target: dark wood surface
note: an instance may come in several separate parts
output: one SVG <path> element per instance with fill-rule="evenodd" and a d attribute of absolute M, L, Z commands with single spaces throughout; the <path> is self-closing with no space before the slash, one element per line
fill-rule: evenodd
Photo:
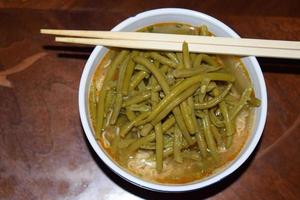
<path fill-rule="evenodd" d="M 265 76 L 269 98 L 267 122 L 261 141 L 250 159 L 236 172 L 220 182 L 207 188 L 189 193 L 173 194 L 164 194 L 143 190 L 126 182 L 110 171 L 95 154 L 87 142 L 79 119 L 77 95 L 81 73 L 92 48 L 71 46 L 54 43 L 51 38 L 39 34 L 39 28 L 89 29 L 109 30 L 124 19 L 146 10 L 162 7 L 176 7 L 189 8 L 209 14 L 221 20 L 235 30 L 243 37 L 274 39 L 300 40 L 300 4 L 299 0 L 249 1 L 209 0 L 199 1 L 195 0 L 183 1 L 143 1 L 137 0 L 117 1 L 54 0 L 50 1 L 30 0 L 0 0 L 0 199 L 90 199 L 132 199 L 136 198 L 167 199 L 200 199 L 204 198 L 219 199 L 300 199 L 300 114 L 300 60 L 258 59 Z"/>

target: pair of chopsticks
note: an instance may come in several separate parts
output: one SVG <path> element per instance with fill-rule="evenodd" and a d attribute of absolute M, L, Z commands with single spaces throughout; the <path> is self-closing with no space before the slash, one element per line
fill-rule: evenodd
<path fill-rule="evenodd" d="M 60 42 L 81 44 L 94 45 L 99 45 L 111 47 L 117 47 L 135 49 L 157 50 L 164 51 L 182 51 L 182 44 L 184 41 L 188 43 L 190 52 L 200 53 L 223 54 L 243 56 L 273 57 L 278 58 L 300 59 L 300 42 L 296 41 L 271 40 L 257 39 L 228 38 L 224 37 L 213 37 L 189 35 L 165 34 L 155 33 L 133 32 L 123 32 L 101 31 L 69 30 L 41 29 L 41 34 L 47 34 L 63 36 L 72 36 L 70 37 L 55 37 L 55 41 Z"/>

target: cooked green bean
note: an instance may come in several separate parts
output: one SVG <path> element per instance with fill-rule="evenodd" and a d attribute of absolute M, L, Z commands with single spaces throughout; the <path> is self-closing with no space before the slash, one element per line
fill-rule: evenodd
<path fill-rule="evenodd" d="M 185 100 L 195 92 L 199 86 L 199 84 L 196 84 L 190 87 L 190 88 L 183 92 L 172 100 L 172 102 L 165 107 L 152 121 L 151 123 L 154 125 L 161 121 L 164 118 L 172 111 L 172 109 L 181 103 Z"/>
<path fill-rule="evenodd" d="M 160 100 L 159 95 L 157 91 L 155 91 L 155 88 L 158 84 L 156 79 L 152 76 L 150 79 L 151 93 L 151 102 L 152 108 L 155 108 L 157 104 L 158 104 Z"/>
<path fill-rule="evenodd" d="M 201 66 L 201 67 L 194 68 L 188 69 L 175 69 L 173 72 L 174 77 L 179 78 L 184 78 L 194 76 L 203 73 L 207 72 L 211 72 L 219 70 L 221 68 L 218 66 L 202 65 Z"/>
<path fill-rule="evenodd" d="M 191 68 L 190 59 L 190 55 L 188 47 L 188 44 L 185 42 L 184 41 L 182 46 L 183 56 L 183 64 L 185 69 L 189 69 Z"/>
<path fill-rule="evenodd" d="M 197 68 L 200 67 L 202 60 L 202 54 L 197 54 L 193 62 L 193 66 L 192 64 L 193 68 Z"/>
<path fill-rule="evenodd" d="M 243 92 L 239 102 L 237 104 L 233 109 L 231 113 L 230 114 L 230 120 L 236 119 L 235 118 L 240 111 L 247 103 L 247 101 L 249 101 L 251 99 L 250 96 L 253 90 L 252 88 L 246 88 Z"/>
<path fill-rule="evenodd" d="M 144 71 L 148 73 L 150 73 L 150 71 L 142 65 L 138 64 L 135 66 L 135 70 Z"/>
<path fill-rule="evenodd" d="M 138 104 L 132 104 L 128 106 L 127 109 L 133 111 L 142 112 L 146 112 L 151 111 L 151 106 Z"/>
<path fill-rule="evenodd" d="M 183 54 L 178 52 L 177 51 L 176 56 L 179 62 L 177 68 L 180 69 L 184 68 L 183 59 Z"/>
<path fill-rule="evenodd" d="M 135 113 L 132 111 L 128 109 L 127 108 L 125 113 L 129 121 L 133 121 L 136 117 Z"/>
<path fill-rule="evenodd" d="M 230 90 L 232 86 L 232 85 L 233 84 L 229 83 L 225 90 L 219 95 L 208 101 L 203 103 L 195 103 L 194 107 L 196 108 L 194 109 L 205 109 L 210 108 L 215 106 L 223 100 L 226 95 L 227 95 Z"/>
<path fill-rule="evenodd" d="M 110 124 L 113 125 L 116 123 L 120 110 L 122 106 L 122 100 L 123 98 L 122 93 L 122 89 L 124 81 L 125 76 L 126 68 L 128 64 L 130 59 L 130 54 L 123 62 L 120 66 L 119 71 L 119 73 L 117 83 L 117 88 L 116 92 L 117 92 L 116 96 L 116 100 L 113 108 L 112 115 L 110 119 Z"/>
<path fill-rule="evenodd" d="M 202 103 L 203 102 L 206 95 L 207 90 L 210 82 L 210 79 L 205 78 L 205 80 L 204 78 L 202 82 L 201 80 L 200 93 L 198 95 L 198 99 L 197 99 L 199 103 Z"/>
<path fill-rule="evenodd" d="M 151 123 L 147 123 L 147 125 L 146 123 L 140 131 L 140 134 L 143 136 L 145 136 L 149 134 L 153 128 L 153 125 Z"/>
<path fill-rule="evenodd" d="M 126 68 L 125 76 L 124 78 L 122 90 L 122 94 L 126 96 L 127 94 L 128 96 L 128 92 L 131 78 L 134 71 L 135 63 L 133 62 L 132 57 L 136 56 L 137 54 L 138 56 L 138 51 L 132 51 L 130 54 L 130 59 Z"/>
<path fill-rule="evenodd" d="M 151 52 L 150 54 L 151 58 L 152 58 L 159 61 L 159 62 L 163 64 L 171 67 L 176 68 L 177 64 L 177 63 L 173 61 L 168 58 L 163 56 L 158 53 L 154 52 Z"/>
<path fill-rule="evenodd" d="M 212 132 L 218 147 L 220 148 L 224 147 L 224 143 L 222 139 L 222 137 L 219 132 L 217 128 L 217 127 L 212 124 L 211 125 L 211 130 Z"/>
<path fill-rule="evenodd" d="M 166 56 L 175 63 L 178 64 L 179 62 L 179 61 L 175 53 L 171 52 L 168 52 L 164 54 L 166 55 Z"/>
<path fill-rule="evenodd" d="M 181 112 L 185 123 L 188 130 L 191 134 L 194 134 L 196 131 L 196 127 L 194 125 L 190 116 L 192 111 L 187 102 L 188 101 L 183 101 L 180 105 Z M 171 105 L 173 104 L 168 104 Z"/>
<path fill-rule="evenodd" d="M 162 125 L 162 131 L 165 132 L 171 128 L 175 123 L 176 122 L 174 117 L 172 116 L 166 120 Z"/>
<path fill-rule="evenodd" d="M 218 66 L 218 64 L 212 57 L 205 54 L 201 54 L 202 56 L 202 61 L 207 63 L 208 64 L 212 66 Z"/>
<path fill-rule="evenodd" d="M 209 33 L 208 29 L 206 25 L 202 25 L 200 28 L 200 35 L 205 36 L 209 36 Z"/>
<path fill-rule="evenodd" d="M 129 146 L 127 149 L 127 153 L 130 155 L 131 154 L 140 148 L 140 146 L 141 146 L 148 143 L 149 142 L 153 141 L 154 139 L 155 141 L 155 133 L 153 132 L 149 134 L 144 137 L 142 137 L 138 139 L 130 145 Z"/>
<path fill-rule="evenodd" d="M 208 112 L 207 110 L 204 110 L 204 115 L 202 119 L 203 128 L 204 130 L 204 134 L 208 147 L 210 153 L 215 157 L 217 153 L 217 149 L 215 141 L 213 136 L 211 132 L 210 122 Z"/>
<path fill-rule="evenodd" d="M 122 106 L 122 95 L 121 93 L 117 93 L 116 96 L 115 102 L 114 106 L 112 110 L 112 114 L 110 120 L 110 124 L 113 125 L 115 124 L 121 108 Z"/>
<path fill-rule="evenodd" d="M 198 147 L 200 149 L 200 153 L 203 158 L 206 158 L 207 156 L 207 144 L 205 140 L 205 136 L 203 135 L 203 131 L 200 127 L 200 125 L 201 121 L 197 120 L 197 131 L 195 135 Z"/>
<path fill-rule="evenodd" d="M 139 91 L 143 91 L 147 89 L 144 81 L 142 80 L 138 85 L 137 87 Z"/>
<path fill-rule="evenodd" d="M 163 168 L 163 143 L 164 143 L 162 130 L 161 123 L 159 123 L 155 125 L 155 131 L 156 147 L 156 168 L 158 172 L 161 172 Z"/>
<path fill-rule="evenodd" d="M 218 118 L 215 114 L 213 110 L 214 109 L 210 109 L 209 113 L 211 121 L 215 126 L 219 128 L 223 128 L 225 126 L 223 121 L 222 121 L 219 119 Z"/>
<path fill-rule="evenodd" d="M 143 113 L 138 116 L 132 121 L 131 121 L 124 125 L 120 128 L 120 135 L 121 137 L 125 137 L 126 135 L 134 126 L 135 125 L 141 121 L 142 120 L 146 118 L 149 114 L 149 112 L 145 112 Z"/>
<path fill-rule="evenodd" d="M 129 91 L 135 90 L 134 89 L 142 80 L 148 76 L 148 73 L 144 71 L 139 71 L 138 74 L 137 72 L 135 76 L 134 74 L 133 80 L 131 80 L 129 88 Z"/>
<path fill-rule="evenodd" d="M 126 107 L 130 105 L 139 103 L 144 101 L 150 98 L 151 98 L 151 91 L 145 90 L 147 91 L 139 92 L 141 93 L 134 95 L 136 96 L 132 96 L 126 99 L 124 99 L 122 106 L 122 107 Z"/>
<path fill-rule="evenodd" d="M 98 141 L 100 138 L 101 129 L 103 128 L 104 118 L 104 105 L 105 99 L 107 92 L 106 86 L 107 82 L 111 80 L 117 67 L 119 66 L 129 53 L 127 50 L 124 50 L 120 52 L 109 67 L 105 77 L 101 91 L 99 95 L 99 97 L 97 105 L 97 113 L 96 128 L 95 132 L 96 132 L 95 136 Z"/>
<path fill-rule="evenodd" d="M 174 154 L 174 158 L 176 162 L 182 163 L 183 161 L 181 154 L 182 142 L 182 134 L 178 127 L 176 126 L 175 125 L 174 137 L 173 148 Z"/>
<path fill-rule="evenodd" d="M 219 104 L 220 109 L 223 117 L 224 118 L 224 122 L 226 130 L 226 143 L 225 145 L 227 149 L 231 146 L 233 137 L 232 123 L 230 119 L 226 103 L 223 101 L 222 100 Z M 214 96 L 215 96 L 219 95 L 219 91 L 218 88 L 215 88 L 213 91 Z"/>

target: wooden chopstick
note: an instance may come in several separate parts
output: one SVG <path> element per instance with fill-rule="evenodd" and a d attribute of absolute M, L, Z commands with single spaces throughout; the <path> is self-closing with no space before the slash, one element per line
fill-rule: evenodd
<path fill-rule="evenodd" d="M 42 34 L 50 34 L 66 36 L 77 36 L 75 37 L 57 37 L 55 38 L 57 42 L 75 43 L 79 44 L 98 45 L 127 48 L 155 50 L 176 51 L 181 51 L 183 41 L 189 42 L 189 48 L 191 52 L 202 52 L 216 54 L 226 54 L 244 56 L 248 56 L 250 55 L 264 57 L 274 57 L 281 58 L 300 59 L 300 42 L 296 41 L 271 40 L 234 38 L 216 37 L 198 36 L 186 35 L 166 34 L 152 33 L 130 32 L 91 31 L 67 30 L 40 29 Z M 79 37 L 89 37 L 87 38 L 77 38 Z"/>
<path fill-rule="evenodd" d="M 146 40 L 168 42 L 177 42 L 181 43 L 185 41 L 189 43 L 195 43 L 213 45 L 237 46 L 256 47 L 268 48 L 291 49 L 300 49 L 300 42 L 298 41 L 271 40 L 259 39 L 235 38 L 221 37 L 197 36 L 193 35 L 164 34 L 158 33 L 132 32 L 124 32 L 102 31 L 96 31 L 74 30 L 69 30 L 47 29 L 41 29 L 41 33 L 46 34 L 66 36 L 85 37 L 93 38 L 110 39 L 140 40 Z"/>
<path fill-rule="evenodd" d="M 262 57 L 275 57 L 279 58 L 300 59 L 300 50 L 273 49 L 269 48 L 265 48 L 243 47 L 235 46 L 211 45 L 199 44 L 189 43 L 189 48 L 190 52 L 200 53 L 223 54 L 231 55 L 248 56 L 250 55 Z M 116 47 L 136 49 L 158 50 L 169 51 L 182 51 L 182 43 L 170 42 L 151 41 L 131 40 L 125 40 L 103 39 L 82 38 L 62 37 L 56 37 L 54 41 L 60 42 L 82 44 L 95 45 L 99 45 L 112 47 Z"/>

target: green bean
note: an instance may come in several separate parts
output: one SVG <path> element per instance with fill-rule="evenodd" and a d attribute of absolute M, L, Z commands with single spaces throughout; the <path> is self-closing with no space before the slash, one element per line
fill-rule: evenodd
<path fill-rule="evenodd" d="M 192 64 L 193 68 L 197 68 L 200 67 L 202 60 L 202 54 L 197 54 L 193 62 L 193 66 Z"/>
<path fill-rule="evenodd" d="M 110 124 L 113 125 L 116 123 L 120 110 L 122 106 L 122 98 L 123 100 L 122 93 L 122 89 L 124 81 L 125 76 L 126 68 L 128 64 L 130 59 L 130 55 L 126 57 L 126 58 L 120 66 L 118 78 L 117 85 L 117 89 L 116 100 L 113 108 L 112 115 L 110 119 Z"/>
<path fill-rule="evenodd" d="M 207 110 L 204 110 L 204 116 L 202 120 L 203 127 L 204 131 L 204 135 L 208 146 L 208 148 L 213 157 L 216 157 L 217 151 L 217 149 L 215 141 L 211 132 L 210 122 L 208 112 Z"/>
<path fill-rule="evenodd" d="M 183 57 L 182 53 L 177 52 L 176 55 L 179 62 L 177 68 L 180 69 L 184 68 L 183 61 Z"/>
<path fill-rule="evenodd" d="M 215 114 L 213 110 L 214 109 L 210 109 L 209 113 L 211 121 L 215 126 L 219 128 L 223 128 L 225 126 L 223 121 L 219 120 Z"/>
<path fill-rule="evenodd" d="M 205 78 L 208 78 L 212 80 L 224 81 L 228 81 L 232 82 L 235 80 L 233 76 L 229 74 L 223 73 L 207 73 L 209 74 L 193 76 L 187 79 L 186 79 L 179 84 L 163 99 L 161 101 L 157 106 L 146 119 L 141 122 L 141 124 L 144 123 L 152 121 L 164 108 L 172 102 L 174 98 L 182 92 L 193 85 L 200 82 L 201 81 Z M 175 117 L 176 119 L 176 114 Z"/>
<path fill-rule="evenodd" d="M 118 147 L 121 149 L 126 148 L 138 139 L 135 138 L 131 138 L 129 139 L 120 139 Z"/>
<path fill-rule="evenodd" d="M 200 28 L 200 35 L 205 36 L 209 36 L 209 33 L 208 29 L 206 25 L 202 25 Z"/>
<path fill-rule="evenodd" d="M 142 80 L 148 76 L 148 73 L 144 71 L 139 71 L 133 78 L 133 80 L 131 80 L 129 88 L 129 91 L 135 90 L 134 89 Z"/>
<path fill-rule="evenodd" d="M 193 76 L 207 72 L 213 72 L 218 70 L 222 67 L 217 66 L 203 65 L 201 65 L 201 67 L 194 68 L 188 69 L 175 69 L 173 72 L 174 77 L 179 78 L 184 78 Z"/>
<path fill-rule="evenodd" d="M 122 95 L 121 93 L 117 93 L 116 96 L 115 102 L 114 106 L 112 110 L 112 114 L 110 120 L 110 124 L 113 125 L 115 124 L 121 108 L 122 106 Z"/>
<path fill-rule="evenodd" d="M 185 42 L 184 41 L 182 46 L 183 56 L 183 64 L 185 69 L 190 69 L 191 67 L 190 60 L 190 56 L 188 46 L 189 45 Z"/>
<path fill-rule="evenodd" d="M 197 131 L 195 135 L 198 147 L 200 149 L 200 153 L 203 158 L 206 158 L 207 156 L 207 144 L 205 140 L 205 135 L 204 137 L 201 129 L 200 126 L 201 121 L 199 120 L 197 120 Z"/>
<path fill-rule="evenodd" d="M 210 82 L 207 88 L 207 92 L 209 92 L 213 90 L 213 89 L 217 87 L 216 83 L 214 82 Z"/>
<path fill-rule="evenodd" d="M 124 125 L 120 128 L 120 136 L 124 138 L 126 135 L 134 126 L 135 125 L 141 121 L 142 120 L 146 118 L 149 114 L 149 112 L 145 112 L 143 113 L 138 116 L 132 121 L 131 121 Z"/>
<path fill-rule="evenodd" d="M 175 161 L 179 163 L 182 163 L 183 161 L 181 154 L 182 138 L 183 140 L 182 135 L 182 133 L 181 132 L 177 126 L 175 126 L 174 139 L 173 145 L 174 157 Z"/>
<path fill-rule="evenodd" d="M 215 139 L 216 143 L 217 141 L 217 146 L 220 148 L 224 147 L 224 143 L 223 142 L 222 137 L 219 132 L 217 128 L 212 124 L 211 125 L 211 130 Z"/>
<path fill-rule="evenodd" d="M 146 86 L 144 81 L 142 80 L 138 85 L 137 87 L 139 91 L 142 91 L 146 90 Z"/>
<path fill-rule="evenodd" d="M 155 131 L 156 147 L 156 168 L 158 172 L 161 172 L 163 168 L 163 145 L 164 143 L 162 130 L 161 123 L 159 123 L 155 125 Z"/>
<path fill-rule="evenodd" d="M 124 80 L 123 82 L 122 93 L 124 96 L 128 95 L 129 86 L 132 75 L 134 71 L 135 64 L 132 59 L 132 57 L 136 56 L 137 54 L 138 56 L 138 51 L 135 51 L 135 50 L 130 53 L 130 59 L 126 68 L 126 70 Z"/>
<path fill-rule="evenodd" d="M 249 104 L 255 107 L 259 107 L 261 104 L 261 100 L 255 97 L 251 97 L 249 101 Z"/>
<path fill-rule="evenodd" d="M 132 111 L 145 112 L 151 111 L 151 107 L 147 105 L 136 104 L 132 104 L 128 106 L 127 109 Z"/>
<path fill-rule="evenodd" d="M 164 54 L 166 55 L 166 56 L 175 63 L 178 64 L 179 62 L 179 61 L 175 53 L 171 52 L 168 52 Z"/>
<path fill-rule="evenodd" d="M 235 118 L 240 111 L 247 103 L 247 101 L 249 101 L 251 99 L 250 96 L 253 90 L 252 88 L 246 88 L 243 92 L 239 102 L 237 104 L 233 109 L 231 113 L 230 114 L 230 120 L 236 119 Z"/>
<path fill-rule="evenodd" d="M 231 121 L 229 116 L 227 106 L 225 102 L 223 101 L 222 100 L 219 104 L 220 109 L 223 117 L 224 118 L 224 122 L 226 130 L 226 143 L 225 145 L 227 149 L 231 146 L 233 138 L 233 133 Z M 213 95 L 215 96 L 219 95 L 219 91 L 218 88 L 215 88 L 213 91 Z"/>
<path fill-rule="evenodd" d="M 187 101 L 183 101 L 180 105 L 181 112 L 185 123 L 188 130 L 191 134 L 194 134 L 196 131 L 196 127 L 195 127 L 191 118 L 192 110 L 188 104 Z M 171 103 L 170 105 L 172 105 Z"/>
<path fill-rule="evenodd" d="M 144 71 L 148 73 L 150 73 L 150 71 L 142 65 L 138 64 L 135 66 L 135 70 Z"/>
<path fill-rule="evenodd" d="M 183 92 L 172 100 L 172 102 L 171 102 L 154 118 L 151 123 L 154 125 L 161 121 L 161 120 L 167 116 L 172 109 L 181 103 L 185 100 L 195 92 L 199 86 L 199 84 L 194 84 L 194 85 L 190 87 L 190 88 Z"/>
<path fill-rule="evenodd" d="M 224 100 L 225 96 L 227 95 L 230 90 L 232 86 L 232 85 L 233 84 L 229 83 L 225 90 L 219 95 L 210 100 L 206 102 L 200 103 L 195 103 L 195 109 L 205 109 L 210 108 L 215 106 L 219 103 Z"/>
<path fill-rule="evenodd" d="M 137 150 L 143 145 L 148 143 L 149 142 L 153 141 L 155 138 L 155 133 L 153 132 L 144 137 L 142 137 L 138 139 L 134 142 L 127 148 L 127 152 L 129 155 L 136 151 Z"/>
<path fill-rule="evenodd" d="M 190 59 L 191 67 L 193 67 L 192 63 L 193 63 L 196 57 L 196 54 L 194 53 L 190 53 Z"/>
<path fill-rule="evenodd" d="M 166 120 L 162 125 L 162 129 L 163 133 L 167 131 L 174 125 L 176 121 L 174 117 L 172 116 Z"/>
<path fill-rule="evenodd" d="M 167 73 L 169 69 L 168 65 L 162 65 L 162 68 L 161 66 L 160 71 L 164 74 L 166 74 Z"/>
<path fill-rule="evenodd" d="M 205 54 L 201 54 L 202 56 L 202 61 L 207 63 L 208 64 L 212 66 L 218 66 L 218 63 L 210 56 Z"/>
<path fill-rule="evenodd" d="M 165 149 L 164 148 L 163 154 L 164 158 L 165 158 L 173 154 L 173 147 L 169 147 Z M 195 144 L 196 142 L 196 140 L 193 136 L 192 138 L 192 144 L 190 144 L 186 142 L 185 141 L 184 139 L 183 141 L 182 146 L 182 150 L 183 149 Z"/>
<path fill-rule="evenodd" d="M 126 109 L 125 113 L 129 121 L 133 121 L 136 117 L 135 113 L 131 110 L 127 109 Z"/>
<path fill-rule="evenodd" d="M 136 95 L 134 95 L 128 98 L 123 101 L 122 107 L 126 107 L 130 105 L 139 103 L 144 101 L 150 98 L 151 98 L 151 91 L 146 90 L 141 92 Z"/>
<path fill-rule="evenodd" d="M 158 53 L 154 52 L 151 52 L 150 54 L 151 58 L 152 58 L 159 61 L 159 62 L 163 64 L 171 67 L 176 68 L 177 64 L 177 63 L 163 56 Z"/>
<path fill-rule="evenodd" d="M 107 96 L 106 94 L 104 105 L 105 103 L 104 108 L 105 113 L 109 112 L 108 111 L 112 106 L 115 102 L 116 96 L 116 91 L 113 89 L 111 89 L 107 91 Z"/>
<path fill-rule="evenodd" d="M 202 80 L 200 88 L 200 93 L 198 95 L 198 102 L 201 103 L 203 102 L 208 88 L 210 81 L 211 80 L 206 78 Z"/>
<path fill-rule="evenodd" d="M 95 129 L 96 134 L 95 136 L 98 141 L 100 138 L 101 129 L 103 128 L 104 118 L 104 106 L 105 98 L 107 93 L 106 86 L 107 82 L 111 80 L 117 67 L 119 66 L 129 53 L 127 50 L 124 50 L 120 52 L 109 67 L 105 77 L 101 91 L 99 95 L 99 97 L 97 105 L 97 112 L 96 131 Z"/>
<path fill-rule="evenodd" d="M 153 76 L 150 78 L 151 94 L 151 102 L 152 108 L 155 108 L 157 104 L 158 104 L 160 100 L 158 92 L 157 92 L 154 90 L 155 88 L 158 84 L 157 85 L 157 81 Z"/>
<path fill-rule="evenodd" d="M 153 128 L 153 125 L 151 123 L 147 123 L 147 125 L 146 123 L 140 131 L 140 134 L 143 136 L 145 136 L 149 134 Z"/>

